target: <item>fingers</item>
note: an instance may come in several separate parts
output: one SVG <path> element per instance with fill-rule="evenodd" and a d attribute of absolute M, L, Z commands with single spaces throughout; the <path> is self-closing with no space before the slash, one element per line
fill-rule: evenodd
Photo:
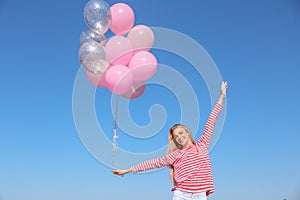
<path fill-rule="evenodd" d="M 228 85 L 227 81 L 222 81 L 222 85 L 226 86 L 224 87 L 227 88 L 228 86 Z"/>
<path fill-rule="evenodd" d="M 117 170 L 112 170 L 112 171 L 116 177 L 116 175 L 119 175 L 119 171 Z"/>
<path fill-rule="evenodd" d="M 112 170 L 112 171 L 114 174 L 114 176 L 118 175 L 123 177 L 124 173 L 121 172 L 121 170 Z"/>

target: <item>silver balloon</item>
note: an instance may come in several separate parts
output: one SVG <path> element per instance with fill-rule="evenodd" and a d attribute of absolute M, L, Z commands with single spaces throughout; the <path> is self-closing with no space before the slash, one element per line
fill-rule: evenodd
<path fill-rule="evenodd" d="M 83 31 L 80 36 L 80 45 L 81 45 L 86 42 L 92 40 L 93 40 L 100 43 L 104 45 L 104 44 L 106 40 L 106 36 L 104 35 L 100 35 L 94 32 L 89 29 L 87 29 Z"/>
<path fill-rule="evenodd" d="M 99 43 L 92 40 L 91 40 L 82 44 L 79 50 L 79 54 L 78 54 L 80 62 L 85 69 L 92 73 L 98 73 L 96 74 L 102 73 L 108 68 L 109 64 L 109 63 L 106 59 L 105 51 L 103 46 Z"/>
<path fill-rule="evenodd" d="M 109 67 L 110 63 L 104 59 L 98 59 L 100 58 L 92 59 L 86 58 L 85 60 L 84 58 L 82 65 L 85 69 L 94 74 L 103 74 L 106 70 Z"/>
<path fill-rule="evenodd" d="M 109 4 L 106 1 L 102 0 L 91 0 L 89 1 L 88 1 L 84 8 L 84 16 L 86 23 L 92 31 L 93 31 L 99 34 L 103 34 L 108 30 L 111 20 L 111 13 Z"/>
<path fill-rule="evenodd" d="M 92 40 L 90 40 L 82 44 L 79 50 L 78 57 L 79 55 L 80 62 L 81 62 L 88 56 L 92 56 L 98 58 L 105 58 L 105 51 L 103 46 L 99 43 Z"/>

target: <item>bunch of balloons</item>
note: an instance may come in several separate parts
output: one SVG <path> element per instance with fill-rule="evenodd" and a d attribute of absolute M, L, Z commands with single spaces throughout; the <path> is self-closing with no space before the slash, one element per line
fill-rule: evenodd
<path fill-rule="evenodd" d="M 112 93 L 117 94 L 129 99 L 135 99 L 142 95 L 145 89 L 146 85 L 145 81 L 153 76 L 157 69 L 157 60 L 153 54 L 149 52 L 154 43 L 154 35 L 151 29 L 144 25 L 138 25 L 134 26 L 135 15 L 131 7 L 124 3 L 116 3 L 110 7 L 106 1 L 102 0 L 89 0 L 84 8 L 84 16 L 88 29 L 83 31 L 80 37 L 79 61 L 86 70 L 86 76 L 91 83 L 98 87 L 107 87 Z M 105 33 L 110 29 L 115 35 L 109 39 L 106 38 Z"/>

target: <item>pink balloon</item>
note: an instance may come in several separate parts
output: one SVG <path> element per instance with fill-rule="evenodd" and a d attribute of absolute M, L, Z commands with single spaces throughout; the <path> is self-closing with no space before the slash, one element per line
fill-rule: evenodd
<path fill-rule="evenodd" d="M 126 38 L 122 36 L 113 36 L 113 37 L 109 39 L 109 40 L 106 44 L 105 53 L 106 51 L 106 57 L 109 62 L 113 64 L 111 65 L 127 65 L 133 55 L 132 49 L 132 45 L 128 38 Z"/>
<path fill-rule="evenodd" d="M 98 87 L 102 87 L 102 88 L 106 87 L 105 78 L 105 73 L 98 74 L 92 73 L 87 70 L 86 71 L 86 75 L 89 81 L 94 85 Z"/>
<path fill-rule="evenodd" d="M 131 89 L 127 92 L 121 95 L 124 97 L 128 99 L 135 99 L 139 97 L 144 93 L 146 86 L 145 82 L 138 82 L 134 83 Z"/>
<path fill-rule="evenodd" d="M 132 45 L 133 49 L 135 53 L 139 51 L 147 51 L 151 49 L 154 43 L 154 34 L 150 28 L 144 25 L 139 25 L 134 27 L 133 27 L 128 34 L 127 38 L 129 39 Z"/>
<path fill-rule="evenodd" d="M 132 58 L 129 64 L 128 68 L 132 70 L 133 76 L 135 81 L 142 81 L 148 79 L 154 75 L 157 69 L 157 61 L 154 55 L 149 52 L 143 51 L 136 53 Z"/>
<path fill-rule="evenodd" d="M 133 84 L 133 77 L 131 72 L 126 66 L 122 65 L 115 65 L 110 68 L 107 71 L 105 75 L 105 80 L 107 88 L 112 92 L 116 94 L 122 94 L 128 92 L 131 88 Z"/>
<path fill-rule="evenodd" d="M 131 7 L 124 3 L 117 3 L 113 5 L 112 5 L 110 9 L 111 11 L 111 20 L 110 27 L 111 31 L 117 35 L 121 35 L 125 34 L 133 27 L 135 18 L 134 13 Z"/>

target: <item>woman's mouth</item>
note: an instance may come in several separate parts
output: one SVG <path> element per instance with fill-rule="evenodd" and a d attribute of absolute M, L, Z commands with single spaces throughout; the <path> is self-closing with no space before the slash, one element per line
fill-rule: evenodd
<path fill-rule="evenodd" d="M 178 142 L 180 144 L 182 144 L 183 140 L 184 139 L 179 139 Z"/>

